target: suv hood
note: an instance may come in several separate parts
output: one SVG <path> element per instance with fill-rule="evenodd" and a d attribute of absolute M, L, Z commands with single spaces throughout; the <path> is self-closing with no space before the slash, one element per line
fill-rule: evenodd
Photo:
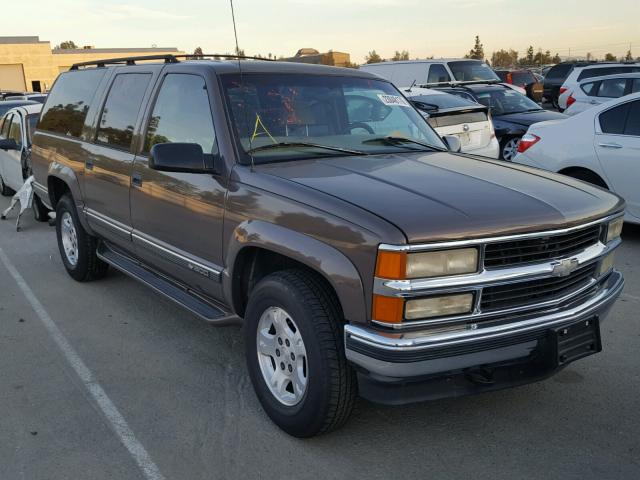
<path fill-rule="evenodd" d="M 593 186 L 559 175 L 527 167 L 444 152 L 418 152 L 420 153 L 344 157 L 294 161 L 261 165 L 256 170 L 324 193 L 355 205 L 380 217 L 399 228 L 410 243 L 452 239 L 459 239 L 549 229 L 582 223 L 605 216 L 623 207 L 623 201 L 617 196 Z"/>

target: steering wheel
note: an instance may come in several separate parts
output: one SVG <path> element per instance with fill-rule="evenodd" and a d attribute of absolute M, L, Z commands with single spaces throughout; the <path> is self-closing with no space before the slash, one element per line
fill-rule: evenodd
<path fill-rule="evenodd" d="M 351 131 L 357 128 L 361 128 L 365 130 L 372 135 L 375 134 L 374 130 L 367 124 L 363 122 L 355 122 L 349 126 L 349 130 Z"/>

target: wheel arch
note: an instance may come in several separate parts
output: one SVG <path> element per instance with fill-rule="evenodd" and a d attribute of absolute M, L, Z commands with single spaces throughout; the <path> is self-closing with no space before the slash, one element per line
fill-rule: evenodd
<path fill-rule="evenodd" d="M 58 202 L 63 195 L 70 194 L 78 211 L 78 216 L 83 227 L 90 233 L 93 233 L 87 222 L 85 217 L 82 213 L 82 208 L 84 204 L 79 182 L 75 173 L 70 167 L 54 162 L 49 167 L 47 178 L 47 192 L 50 205 L 54 211 Z"/>
<path fill-rule="evenodd" d="M 601 184 L 595 184 L 604 188 L 609 189 L 609 187 L 605 179 L 599 174 L 593 170 L 589 168 L 584 167 L 570 166 L 571 167 L 566 167 L 558 171 L 558 173 L 569 176 L 573 178 L 578 178 L 573 175 L 582 174 L 593 177 L 597 181 L 601 182 Z M 577 179 L 582 180 L 581 177 Z"/>
<path fill-rule="evenodd" d="M 327 286 L 337 299 L 345 319 L 357 322 L 366 322 L 367 311 L 363 284 L 356 268 L 346 256 L 333 247 L 314 238 L 278 225 L 260 221 L 248 221 L 239 225 L 234 232 L 227 247 L 227 268 L 223 274 L 223 286 L 228 303 L 239 316 L 243 316 L 249 294 L 253 286 L 263 277 L 276 271 L 294 267 L 305 269 L 314 273 L 325 282 Z"/>

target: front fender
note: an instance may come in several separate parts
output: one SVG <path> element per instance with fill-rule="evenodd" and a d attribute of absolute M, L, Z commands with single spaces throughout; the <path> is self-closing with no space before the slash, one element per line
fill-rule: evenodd
<path fill-rule="evenodd" d="M 228 267 L 223 274 L 223 288 L 229 305 L 233 305 L 232 296 L 232 288 L 233 270 L 236 258 L 242 249 L 249 247 L 258 247 L 278 253 L 297 261 L 320 273 L 334 288 L 346 319 L 352 322 L 366 322 L 367 312 L 363 285 L 359 273 L 351 261 L 345 255 L 335 248 L 311 237 L 278 225 L 258 220 L 248 220 L 238 225 L 234 231 L 227 246 L 226 263 Z"/>

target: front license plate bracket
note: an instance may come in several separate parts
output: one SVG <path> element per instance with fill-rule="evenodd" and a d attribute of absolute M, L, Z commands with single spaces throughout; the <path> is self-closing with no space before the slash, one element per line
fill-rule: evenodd
<path fill-rule="evenodd" d="M 555 357 L 558 366 L 563 366 L 581 358 L 600 352 L 602 348 L 599 321 L 599 317 L 595 316 L 553 330 L 552 334 L 555 339 L 556 353 Z"/>

